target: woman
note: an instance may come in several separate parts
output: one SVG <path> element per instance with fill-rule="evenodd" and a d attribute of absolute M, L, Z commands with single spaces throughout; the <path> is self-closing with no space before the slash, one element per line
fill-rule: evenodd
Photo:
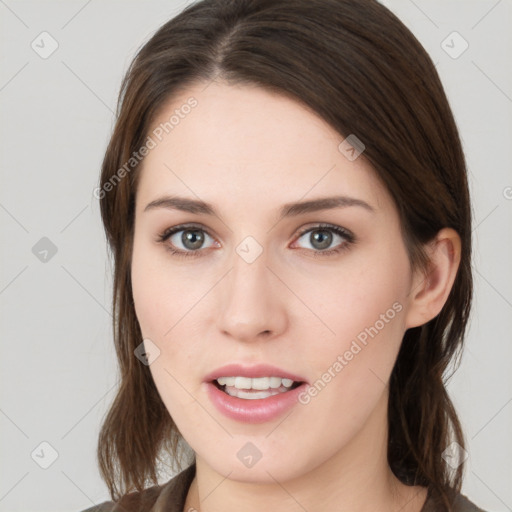
<path fill-rule="evenodd" d="M 121 372 L 121 386 L 101 430 L 98 448 L 99 465 L 113 500 L 88 510 L 163 511 L 269 510 L 346 511 L 478 511 L 477 507 L 460 493 L 465 454 L 463 432 L 442 380 L 449 363 L 460 354 L 471 304 L 471 216 L 465 162 L 456 126 L 435 67 L 418 41 L 392 13 L 374 0 L 203 0 L 190 6 L 159 29 L 138 53 L 123 82 L 115 128 L 103 162 L 100 187 L 96 191 L 115 264 L 114 286 L 115 340 Z M 174 469 L 187 469 L 159 487 L 157 469 L 168 456 Z"/>

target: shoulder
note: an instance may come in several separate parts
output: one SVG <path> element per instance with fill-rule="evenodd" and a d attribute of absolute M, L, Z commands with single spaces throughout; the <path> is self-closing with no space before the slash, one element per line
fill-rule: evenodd
<path fill-rule="evenodd" d="M 132 492 L 125 495 L 119 500 L 115 502 L 111 501 L 107 501 L 93 506 L 81 512 L 151 512 L 152 509 L 159 496 L 161 495 L 162 491 L 168 484 L 163 485 L 165 486 L 154 486 L 144 490 L 141 492 Z"/>
<path fill-rule="evenodd" d="M 164 509 L 167 512 L 181 512 L 183 508 L 188 490 L 195 475 L 195 464 L 193 464 L 163 485 L 153 486 L 142 491 L 129 493 L 116 502 L 108 501 L 95 505 L 80 512 L 159 512 Z"/>
<path fill-rule="evenodd" d="M 471 501 L 467 497 L 460 493 L 452 493 L 453 501 L 452 500 L 453 506 L 452 511 L 455 512 L 486 512 L 477 506 Z M 437 512 L 440 508 L 445 509 L 445 507 L 440 507 L 438 503 L 429 492 L 429 496 L 422 509 L 421 512 Z"/>
<path fill-rule="evenodd" d="M 479 508 L 465 496 L 459 493 L 455 498 L 454 507 L 455 512 L 486 512 Z"/>
<path fill-rule="evenodd" d="M 111 501 L 106 501 L 102 503 L 86 509 L 80 512 L 112 512 L 114 505 L 115 507 L 115 503 Z"/>

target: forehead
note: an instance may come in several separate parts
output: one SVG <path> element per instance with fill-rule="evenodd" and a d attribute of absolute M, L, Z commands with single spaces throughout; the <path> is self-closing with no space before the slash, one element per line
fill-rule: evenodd
<path fill-rule="evenodd" d="M 148 134 L 156 144 L 143 161 L 137 194 L 145 200 L 154 199 L 154 195 L 168 193 L 188 193 L 219 205 L 230 200 L 246 205 L 250 197 L 258 197 L 260 206 L 271 201 L 280 204 L 327 193 L 349 194 L 373 203 L 378 209 L 391 199 L 363 155 L 351 162 L 338 147 L 344 138 L 317 114 L 291 98 L 251 85 L 235 86 L 214 82 L 209 84 L 196 84 L 182 91 L 165 104 L 154 121 Z"/>

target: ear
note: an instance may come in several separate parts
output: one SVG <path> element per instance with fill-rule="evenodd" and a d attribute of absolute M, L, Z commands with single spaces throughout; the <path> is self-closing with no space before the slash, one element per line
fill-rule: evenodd
<path fill-rule="evenodd" d="M 443 307 L 449 295 L 459 267 L 461 255 L 461 242 L 458 234 L 453 228 L 444 228 L 439 231 L 434 240 L 427 244 L 425 248 L 429 259 L 428 272 L 415 272 L 409 294 L 409 306 L 406 317 L 406 329 L 423 325 L 438 315 Z"/>

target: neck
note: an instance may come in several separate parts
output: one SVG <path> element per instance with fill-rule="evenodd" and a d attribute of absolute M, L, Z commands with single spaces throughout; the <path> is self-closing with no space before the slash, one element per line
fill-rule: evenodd
<path fill-rule="evenodd" d="M 323 463 L 298 477 L 287 481 L 278 481 L 269 475 L 269 483 L 257 483 L 234 481 L 218 473 L 202 458 L 196 455 L 196 475 L 189 490 L 184 510 L 236 512 L 254 512 L 264 510 L 279 510 L 285 512 L 317 512 L 334 509 L 339 512 L 367 512 L 377 510 L 408 512 L 420 512 L 426 497 L 426 488 L 405 486 L 395 477 L 387 463 L 387 391 L 361 430 L 349 443 Z"/>

